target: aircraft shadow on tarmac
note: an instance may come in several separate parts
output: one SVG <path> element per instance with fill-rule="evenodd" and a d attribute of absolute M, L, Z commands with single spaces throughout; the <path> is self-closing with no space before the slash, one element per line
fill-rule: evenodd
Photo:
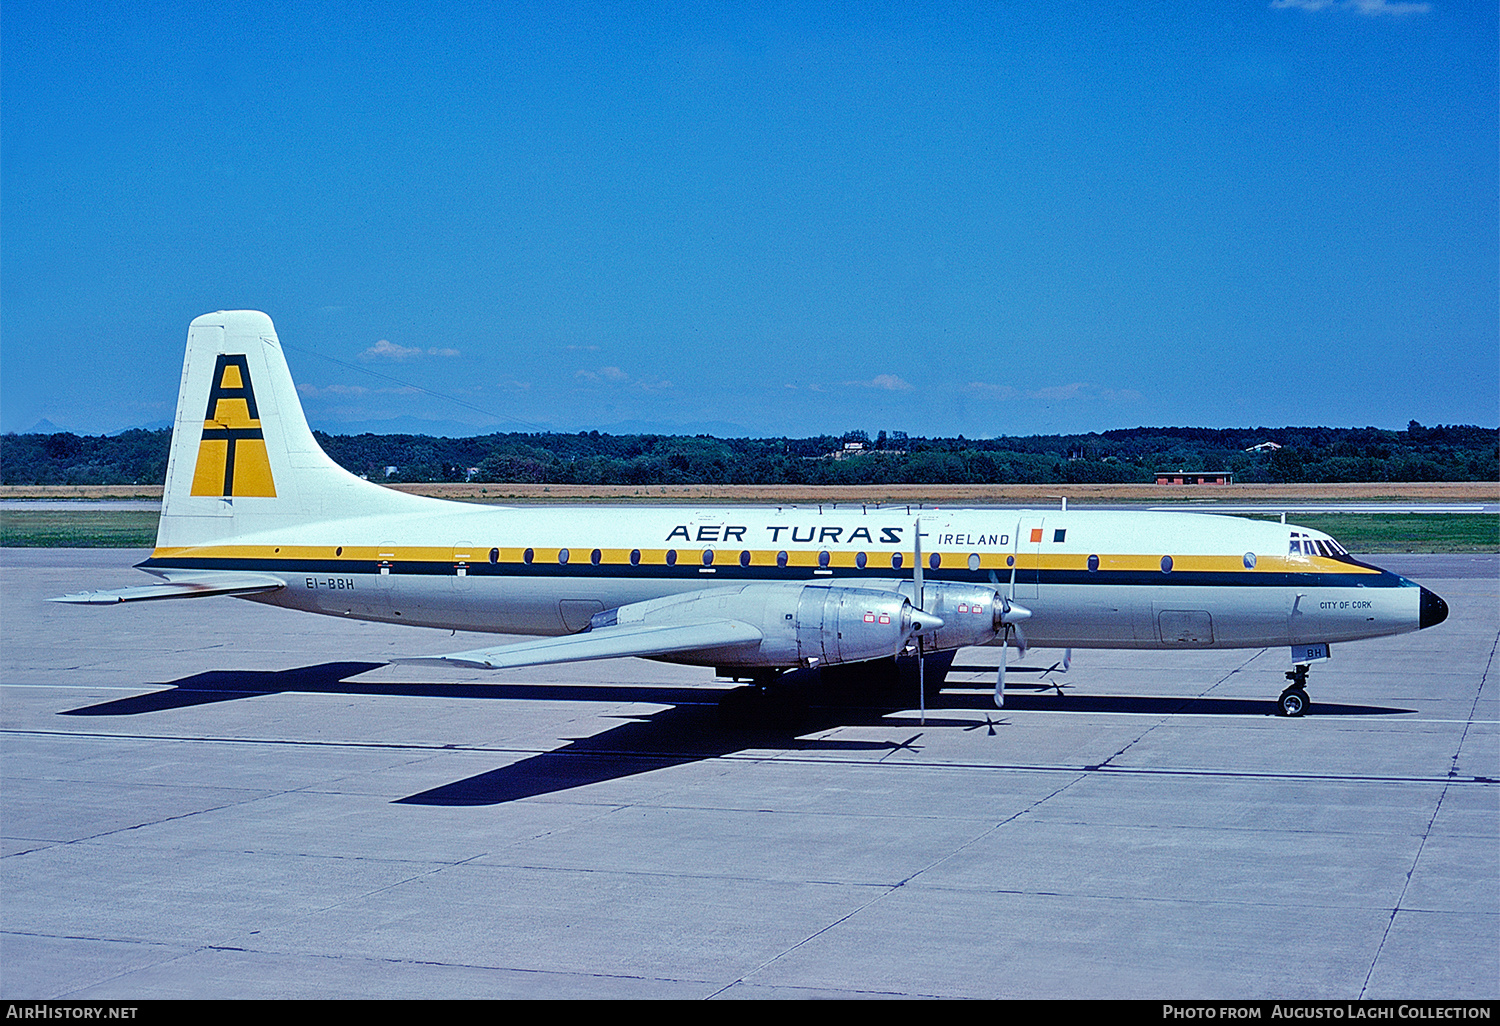
<path fill-rule="evenodd" d="M 515 700 L 634 702 L 668 706 L 658 711 L 620 717 L 623 722 L 596 735 L 571 739 L 558 749 L 526 757 L 508 765 L 397 800 L 405 804 L 458 806 L 499 804 L 754 749 L 800 752 L 835 751 L 878 755 L 919 748 L 920 732 L 903 741 L 823 739 L 807 736 L 848 726 L 916 727 L 919 721 L 911 710 L 915 681 L 868 682 L 848 676 L 828 681 L 816 671 L 793 671 L 765 694 L 747 686 L 726 691 L 675 687 L 508 684 L 350 683 L 347 679 L 385 664 L 347 660 L 276 671 L 208 671 L 173 681 L 170 688 L 62 712 L 72 716 L 130 716 L 287 692 Z M 1061 691 L 1066 686 L 1044 678 L 1035 682 L 1008 682 L 1005 710 L 996 710 L 989 690 L 964 690 L 964 683 L 949 681 L 950 690 L 931 697 L 924 729 L 944 727 L 985 728 L 993 737 L 1011 712 L 1049 712 L 1274 716 L 1274 701 L 1231 698 L 1086 695 Z M 1398 715 L 1414 710 L 1314 702 L 1307 715 Z M 943 715 L 956 710 L 973 711 L 963 718 Z M 971 713 L 984 711 L 982 723 Z"/>

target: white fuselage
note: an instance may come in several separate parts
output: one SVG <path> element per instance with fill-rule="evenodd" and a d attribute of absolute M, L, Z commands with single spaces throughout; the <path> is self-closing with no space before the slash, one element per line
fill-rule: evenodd
<path fill-rule="evenodd" d="M 1416 630 L 1422 624 L 1421 589 L 1401 577 L 1349 559 L 1288 549 L 1292 533 L 1317 534 L 1285 525 L 1239 518 L 1171 513 L 992 509 L 915 510 L 904 507 L 847 508 L 489 507 L 430 500 L 430 513 L 332 519 L 298 525 L 293 539 L 273 530 L 220 544 L 156 550 L 144 570 L 250 570 L 272 574 L 287 585 L 256 600 L 338 616 L 427 626 L 518 634 L 559 635 L 583 630 L 596 613 L 664 596 L 772 582 L 914 592 L 915 531 L 920 523 L 924 582 L 985 587 L 1032 612 L 1024 628 L 1032 646 L 1123 648 L 1258 647 L 1346 641 Z"/>

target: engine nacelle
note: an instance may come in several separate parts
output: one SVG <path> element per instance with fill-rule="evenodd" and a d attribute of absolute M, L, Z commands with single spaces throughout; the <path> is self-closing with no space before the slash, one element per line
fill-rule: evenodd
<path fill-rule="evenodd" d="M 782 584 L 754 584 L 716 588 L 630 604 L 597 615 L 592 622 L 596 629 L 618 624 L 668 625 L 724 618 L 751 624 L 762 633 L 761 643 L 687 652 L 663 658 L 696 665 L 763 667 L 805 667 L 889 658 L 901 653 L 914 633 L 933 629 L 935 619 L 915 611 L 907 597 L 896 590 L 790 583 Z"/>
<path fill-rule="evenodd" d="M 991 644 L 999 634 L 1010 606 L 1006 599 L 993 587 L 945 582 L 924 583 L 921 611 L 942 618 L 942 627 L 922 635 L 923 646 L 928 652 Z M 899 590 L 903 595 L 914 596 L 914 583 L 901 582 Z"/>
<path fill-rule="evenodd" d="M 799 596 L 796 615 L 798 662 L 804 666 L 864 661 L 896 656 L 914 633 L 913 609 L 909 601 L 898 593 L 863 588 L 804 586 Z"/>

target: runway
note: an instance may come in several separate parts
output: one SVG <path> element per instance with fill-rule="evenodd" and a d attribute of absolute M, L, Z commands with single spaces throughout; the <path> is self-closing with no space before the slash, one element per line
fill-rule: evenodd
<path fill-rule="evenodd" d="M 803 998 L 807 997 L 1477 999 L 1500 997 L 1500 697 L 1500 561 L 1494 556 L 1370 556 L 1439 593 L 1452 609 L 1447 622 L 1421 633 L 1340 646 L 1311 675 L 1312 713 L 1297 721 L 1271 715 L 1288 664 L 1286 651 L 1076 652 L 1071 672 L 1016 676 L 1003 713 L 989 703 L 998 649 L 966 650 L 922 725 L 915 700 L 810 687 L 779 707 L 724 714 L 718 701 L 733 686 L 704 670 L 631 659 L 495 673 L 384 665 L 385 658 L 493 644 L 494 638 L 352 622 L 222 598 L 93 608 L 43 603 L 66 592 L 141 583 L 138 551 L 9 549 L 0 551 L 0 909 L 0 994 L 9 999 L 294 998 Z M 1058 653 L 1030 652 L 1024 665 L 1043 670 Z"/>

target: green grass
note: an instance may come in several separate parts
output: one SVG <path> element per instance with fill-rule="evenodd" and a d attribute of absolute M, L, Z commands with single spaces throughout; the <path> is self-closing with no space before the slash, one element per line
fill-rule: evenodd
<path fill-rule="evenodd" d="M 1353 553 L 1442 553 L 1500 552 L 1500 517 L 1490 514 L 1346 513 L 1310 514 L 1288 514 L 1288 522 L 1327 533 Z M 1257 516 L 1254 518 L 1277 520 L 1278 516 Z"/>
<path fill-rule="evenodd" d="M 156 536 L 158 514 L 151 511 L 115 510 L 17 511 L 0 511 L 0 547 L 93 547 L 118 548 L 153 547 Z"/>
<path fill-rule="evenodd" d="M 1288 519 L 1300 525 L 1328 533 L 1354 553 L 1436 552 L 1500 552 L 1500 517 L 1486 514 L 1293 514 Z M 157 513 L 146 511 L 114 510 L 17 511 L 0 511 L 0 547 L 151 547 L 156 539 Z M 1255 519 L 1279 519 L 1266 514 Z"/>

